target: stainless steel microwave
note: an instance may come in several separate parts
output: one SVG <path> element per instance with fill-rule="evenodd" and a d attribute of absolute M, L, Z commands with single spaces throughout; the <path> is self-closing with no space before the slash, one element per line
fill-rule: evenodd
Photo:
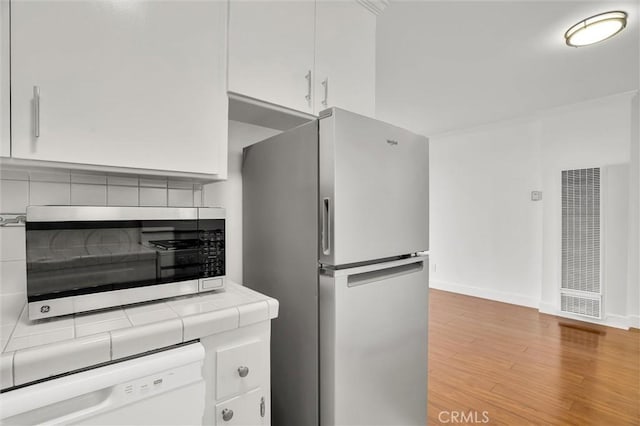
<path fill-rule="evenodd" d="M 216 208 L 54 206 L 31 206 L 27 208 L 26 233 L 27 291 L 29 319 L 37 319 L 70 314 L 224 288 L 226 263 L 225 256 L 226 227 L 224 209 Z"/>

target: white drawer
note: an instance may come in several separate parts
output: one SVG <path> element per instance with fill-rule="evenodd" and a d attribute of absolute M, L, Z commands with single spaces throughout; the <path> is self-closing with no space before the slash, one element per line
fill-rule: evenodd
<path fill-rule="evenodd" d="M 265 424 L 266 412 L 266 402 L 261 388 L 257 388 L 245 394 L 236 397 L 216 405 L 216 426 L 255 426 Z"/>
<path fill-rule="evenodd" d="M 260 381 L 263 374 L 269 366 L 265 364 L 267 360 L 264 354 L 263 341 L 256 340 L 236 346 L 220 348 L 216 352 L 217 356 L 216 373 L 216 399 L 219 400 L 226 397 L 245 392 L 260 385 Z"/>

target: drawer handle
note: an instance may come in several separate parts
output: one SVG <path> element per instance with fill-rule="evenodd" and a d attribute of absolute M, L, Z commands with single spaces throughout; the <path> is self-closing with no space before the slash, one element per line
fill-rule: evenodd
<path fill-rule="evenodd" d="M 222 410 L 222 417 L 224 421 L 230 421 L 233 417 L 233 410 L 225 408 L 225 409 Z"/>
<path fill-rule="evenodd" d="M 238 369 L 238 373 L 240 377 L 244 378 L 245 377 L 249 374 L 249 368 L 245 366 L 240 366 Z"/>

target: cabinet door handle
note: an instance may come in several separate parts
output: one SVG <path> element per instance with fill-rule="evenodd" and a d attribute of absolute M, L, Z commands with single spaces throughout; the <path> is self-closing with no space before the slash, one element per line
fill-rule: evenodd
<path fill-rule="evenodd" d="M 305 77 L 307 81 L 307 93 L 305 96 L 306 101 L 310 104 L 311 100 L 311 92 L 312 88 L 311 77 L 311 70 L 309 70 L 305 76 Z"/>
<path fill-rule="evenodd" d="M 323 85 L 324 89 L 324 98 L 322 101 L 322 105 L 326 108 L 328 105 L 328 96 L 329 86 L 328 77 L 324 79 L 321 84 Z"/>
<path fill-rule="evenodd" d="M 249 368 L 245 366 L 240 366 L 237 371 L 240 377 L 246 377 L 249 373 Z"/>
<path fill-rule="evenodd" d="M 260 406 L 260 415 L 261 417 L 265 417 L 265 413 L 266 409 L 265 405 L 265 401 L 264 397 L 261 397 Z"/>
<path fill-rule="evenodd" d="M 224 421 L 229 421 L 233 418 L 234 412 L 233 414 L 233 410 L 225 408 L 225 409 L 222 410 L 222 417 Z"/>
<path fill-rule="evenodd" d="M 39 139 L 40 133 L 40 90 L 38 86 L 33 86 L 33 114 L 34 136 Z"/>

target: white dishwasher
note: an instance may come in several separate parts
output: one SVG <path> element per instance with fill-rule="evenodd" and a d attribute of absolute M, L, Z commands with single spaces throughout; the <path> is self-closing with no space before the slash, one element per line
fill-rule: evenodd
<path fill-rule="evenodd" d="M 205 383 L 202 376 L 204 349 L 200 342 L 183 346 L 49 380 L 0 394 L 0 423 L 4 425 L 106 425 L 113 426 L 146 425 L 202 425 L 205 402 Z"/>

